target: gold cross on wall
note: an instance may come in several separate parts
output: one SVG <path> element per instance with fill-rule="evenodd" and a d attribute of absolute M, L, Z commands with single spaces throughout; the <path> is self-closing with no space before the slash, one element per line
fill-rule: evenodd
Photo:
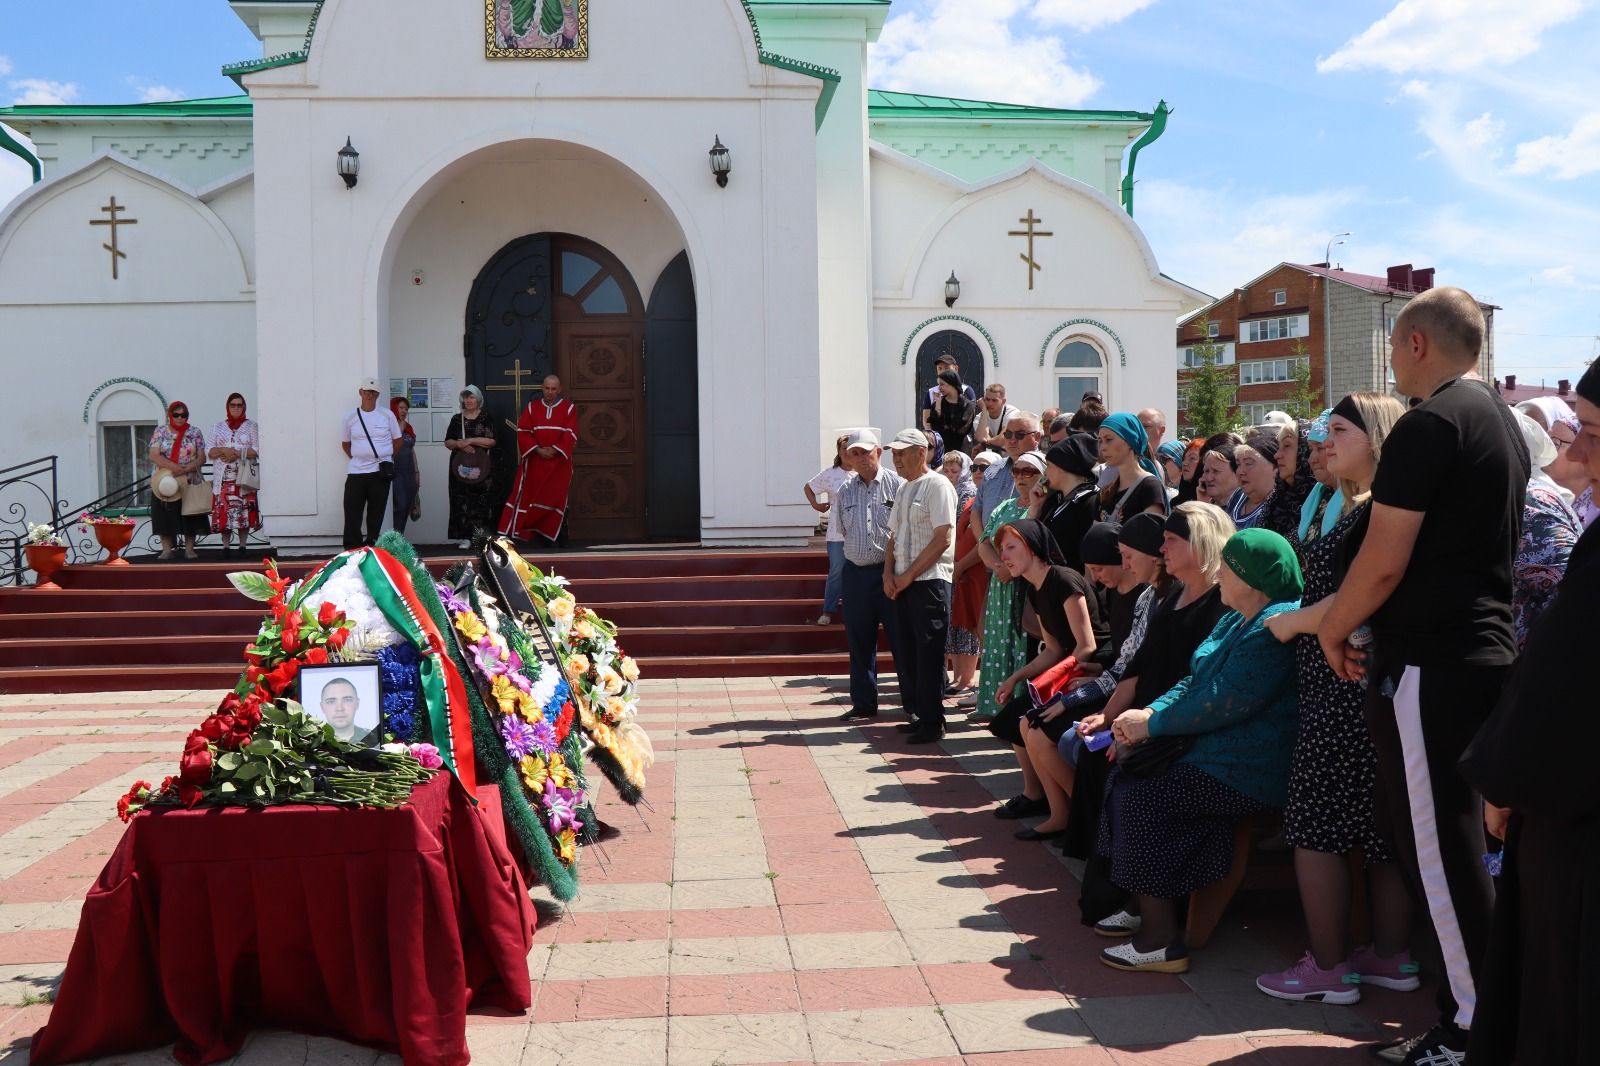
<path fill-rule="evenodd" d="M 1042 223 L 1042 218 L 1036 218 L 1030 207 L 1025 217 L 1018 220 L 1027 226 L 1026 230 L 1008 231 L 1008 236 L 1027 238 L 1027 251 L 1019 257 L 1028 265 L 1028 290 L 1034 290 L 1034 273 L 1043 268 L 1034 258 L 1034 238 L 1054 237 L 1053 232 L 1037 230 L 1036 225 Z"/>
<path fill-rule="evenodd" d="M 133 225 L 138 223 L 137 219 L 125 219 L 117 217 L 120 212 L 127 210 L 126 206 L 118 205 L 114 195 L 108 205 L 99 209 L 103 212 L 108 213 L 110 217 L 106 219 L 95 219 L 88 221 L 91 226 L 110 226 L 110 242 L 103 244 L 103 249 L 111 253 L 112 280 L 119 280 L 119 260 L 128 257 L 119 247 L 118 227 L 124 225 Z"/>
<path fill-rule="evenodd" d="M 503 372 L 504 376 L 513 377 L 513 383 L 509 385 L 493 385 L 487 386 L 487 391 L 512 391 L 514 395 L 515 412 L 520 416 L 523 405 L 520 397 L 525 387 L 522 378 L 532 376 L 533 371 L 521 367 L 520 358 L 516 358 L 512 369 Z M 517 423 L 507 418 L 506 424 L 514 430 L 518 428 Z M 530 386 L 529 391 L 533 391 Z"/>

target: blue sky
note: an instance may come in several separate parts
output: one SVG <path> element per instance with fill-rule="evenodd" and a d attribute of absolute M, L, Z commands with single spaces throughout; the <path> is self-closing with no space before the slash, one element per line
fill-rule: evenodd
<path fill-rule="evenodd" d="M 1149 110 L 1163 97 L 1175 109 L 1168 133 L 1139 160 L 1136 215 L 1166 272 L 1208 292 L 1222 293 L 1283 260 L 1318 261 L 1330 235 L 1352 231 L 1333 259 L 1351 270 L 1380 274 L 1394 262 L 1437 267 L 1440 284 L 1458 284 L 1505 308 L 1497 319 L 1497 368 L 1531 380 L 1572 377 L 1600 352 L 1600 69 L 1600 0 L 1225 0 L 897 0 L 872 61 L 875 87 L 1059 106 Z M 235 87 L 216 72 L 222 63 L 254 55 L 260 47 L 220 0 L 144 0 L 134 18 L 126 1 L 82 0 L 67 6 L 0 0 L 0 101 L 93 103 L 230 94 Z M 0 155 L 0 203 L 22 188 L 27 176 L 10 156 Z"/>

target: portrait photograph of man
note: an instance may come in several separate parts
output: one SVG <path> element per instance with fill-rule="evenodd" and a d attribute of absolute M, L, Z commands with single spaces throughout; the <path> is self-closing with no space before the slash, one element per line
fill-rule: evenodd
<path fill-rule="evenodd" d="M 331 726 L 335 737 L 344 742 L 360 745 L 377 743 L 381 713 L 379 666 L 368 663 L 303 667 L 299 674 L 301 702 L 307 713 Z"/>

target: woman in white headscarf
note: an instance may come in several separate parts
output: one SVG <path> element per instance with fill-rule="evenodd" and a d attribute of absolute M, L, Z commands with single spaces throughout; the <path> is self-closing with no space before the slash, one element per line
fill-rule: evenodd
<path fill-rule="evenodd" d="M 1557 448 L 1549 434 L 1519 406 L 1513 412 L 1523 433 L 1530 457 L 1530 467 L 1520 542 L 1514 559 L 1512 608 L 1514 629 L 1519 649 L 1525 644 L 1534 622 L 1549 604 L 1566 569 L 1568 558 L 1583 531 L 1578 517 L 1563 497 L 1561 488 L 1543 470 L 1557 458 Z"/>

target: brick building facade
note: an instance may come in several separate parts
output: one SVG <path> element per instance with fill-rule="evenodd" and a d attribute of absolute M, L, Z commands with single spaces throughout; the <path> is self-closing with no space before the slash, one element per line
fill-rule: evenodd
<path fill-rule="evenodd" d="M 1178 372 L 1178 424 L 1185 436 L 1192 432 L 1185 420 L 1184 397 L 1195 345 L 1204 339 L 1207 324 L 1212 342 L 1222 346 L 1220 361 L 1236 385 L 1234 415 L 1241 424 L 1258 424 L 1269 410 L 1286 408 L 1295 389 L 1293 365 L 1301 359 L 1310 365 L 1310 385 L 1322 398 L 1321 407 L 1352 391 L 1388 391 L 1388 338 L 1395 317 L 1411 298 L 1434 285 L 1433 269 L 1415 270 L 1409 264 L 1390 268 L 1385 277 L 1353 273 L 1321 264 L 1282 263 L 1180 321 L 1176 333 Z M 1489 330 L 1478 370 L 1487 379 L 1493 380 L 1493 305 L 1482 303 Z"/>

